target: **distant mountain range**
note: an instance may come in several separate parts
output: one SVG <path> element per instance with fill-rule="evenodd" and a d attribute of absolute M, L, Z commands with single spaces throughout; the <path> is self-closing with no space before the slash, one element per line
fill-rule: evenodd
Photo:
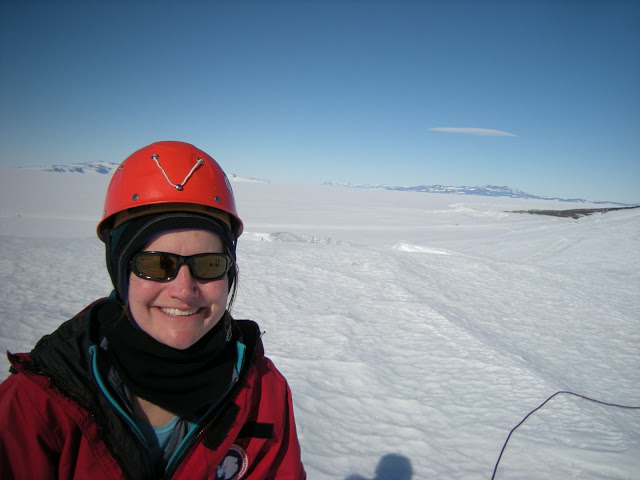
<path fill-rule="evenodd" d="M 99 174 L 111 175 L 120 164 L 119 163 L 99 162 L 89 162 L 87 163 L 64 165 L 57 165 L 34 167 L 20 167 L 23 168 L 41 171 L 61 173 Z M 269 181 L 265 180 L 248 177 L 242 177 L 235 174 L 228 174 L 228 176 L 231 180 L 241 182 L 264 183 L 269 183 Z"/>
<path fill-rule="evenodd" d="M 380 189 L 398 191 L 467 195 L 548 200 L 577 203 L 610 204 L 628 206 L 630 204 L 606 201 L 589 201 L 578 198 L 569 199 L 554 197 L 544 197 L 531 194 L 505 186 L 486 185 L 482 186 L 455 186 L 433 185 L 405 186 L 396 186 L 380 184 L 354 184 L 328 181 L 322 184 L 334 187 L 369 189 Z M 37 167 L 21 167 L 29 169 L 52 172 L 91 174 L 101 174 L 110 175 L 119 165 L 118 163 L 100 162 L 90 162 L 78 164 L 45 166 Z M 228 174 L 229 178 L 234 181 L 243 182 L 270 183 L 266 180 L 247 177 L 241 177 L 234 174 Z"/>
<path fill-rule="evenodd" d="M 605 204 L 628 205 L 623 203 L 604 201 L 599 201 L 593 202 L 577 198 L 569 199 L 554 197 L 546 197 L 538 196 L 505 186 L 488 185 L 480 186 L 455 186 L 433 185 L 405 186 L 380 185 L 370 184 L 355 184 L 335 182 L 325 182 L 324 185 L 348 188 L 375 189 L 416 192 L 482 196 L 550 200 L 554 200 L 563 202 L 584 203 Z"/>
<path fill-rule="evenodd" d="M 66 165 L 56 165 L 36 167 L 21 167 L 27 169 L 51 172 L 68 173 L 111 174 L 119 165 L 118 163 L 98 162 L 91 162 L 87 163 Z"/>

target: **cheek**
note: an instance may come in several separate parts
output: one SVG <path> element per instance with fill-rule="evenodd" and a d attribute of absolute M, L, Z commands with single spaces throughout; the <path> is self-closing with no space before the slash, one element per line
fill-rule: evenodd
<path fill-rule="evenodd" d="M 209 305 L 214 313 L 226 309 L 229 294 L 228 287 L 229 284 L 227 278 L 207 283 L 202 283 L 199 285 L 201 298 L 205 303 Z"/>
<path fill-rule="evenodd" d="M 201 286 L 201 290 L 205 295 L 208 300 L 213 304 L 226 303 L 227 297 L 229 292 L 228 287 L 229 283 L 226 278 L 223 280 L 215 281 Z"/>
<path fill-rule="evenodd" d="M 130 274 L 129 278 L 128 295 L 128 303 L 144 303 L 157 295 L 157 291 L 158 283 L 141 279 L 133 274 Z"/>

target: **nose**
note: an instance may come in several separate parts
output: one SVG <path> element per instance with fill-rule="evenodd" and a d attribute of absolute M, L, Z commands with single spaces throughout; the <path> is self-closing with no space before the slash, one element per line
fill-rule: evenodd
<path fill-rule="evenodd" d="M 171 295 L 177 298 L 185 299 L 190 298 L 196 295 L 198 291 L 198 283 L 194 277 L 192 276 L 188 265 L 182 265 L 179 270 L 177 276 L 168 283 L 170 287 L 169 291 Z"/>

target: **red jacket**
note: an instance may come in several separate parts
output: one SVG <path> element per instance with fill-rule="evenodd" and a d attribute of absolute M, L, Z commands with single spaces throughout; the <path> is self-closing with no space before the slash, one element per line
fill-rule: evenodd
<path fill-rule="evenodd" d="M 292 407 L 291 393 L 285 379 L 264 354 L 257 324 L 249 321 L 238 321 L 247 345 L 249 366 L 244 368 L 240 379 L 224 400 L 199 428 L 194 440 L 186 445 L 162 474 L 151 474 L 143 446 L 125 420 L 105 398 L 91 374 L 91 359 L 87 348 L 96 344 L 94 330 L 96 309 L 103 302 L 99 302 L 59 328 L 54 334 L 43 337 L 30 354 L 8 354 L 15 373 L 0 385 L 0 478 L 30 479 L 123 479 L 140 480 L 149 478 L 194 479 L 260 479 L 297 480 L 307 478 L 301 460 Z"/>

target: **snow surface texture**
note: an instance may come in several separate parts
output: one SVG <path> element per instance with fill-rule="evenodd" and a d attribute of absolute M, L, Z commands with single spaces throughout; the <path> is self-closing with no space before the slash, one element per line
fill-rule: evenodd
<path fill-rule="evenodd" d="M 568 390 L 606 402 L 640 406 L 640 211 L 630 210 L 573 219 L 505 213 L 510 210 L 568 208 L 565 202 L 447 195 L 234 181 L 239 210 L 247 226 L 239 244 L 240 288 L 234 316 L 259 321 L 266 350 L 292 386 L 303 458 L 310 479 L 490 479 L 505 438 L 516 424 L 557 390 Z M 8 169 L 0 174 L 0 293 L 0 349 L 27 352 L 39 338 L 111 289 L 103 258 L 103 247 L 94 234 L 109 176 Z M 559 395 L 530 417 L 510 438 L 495 478 L 514 479 L 638 479 L 640 474 L 640 411 L 604 406 L 569 395 Z M 0 366 L 0 380 L 8 376 L 5 358 Z"/>

